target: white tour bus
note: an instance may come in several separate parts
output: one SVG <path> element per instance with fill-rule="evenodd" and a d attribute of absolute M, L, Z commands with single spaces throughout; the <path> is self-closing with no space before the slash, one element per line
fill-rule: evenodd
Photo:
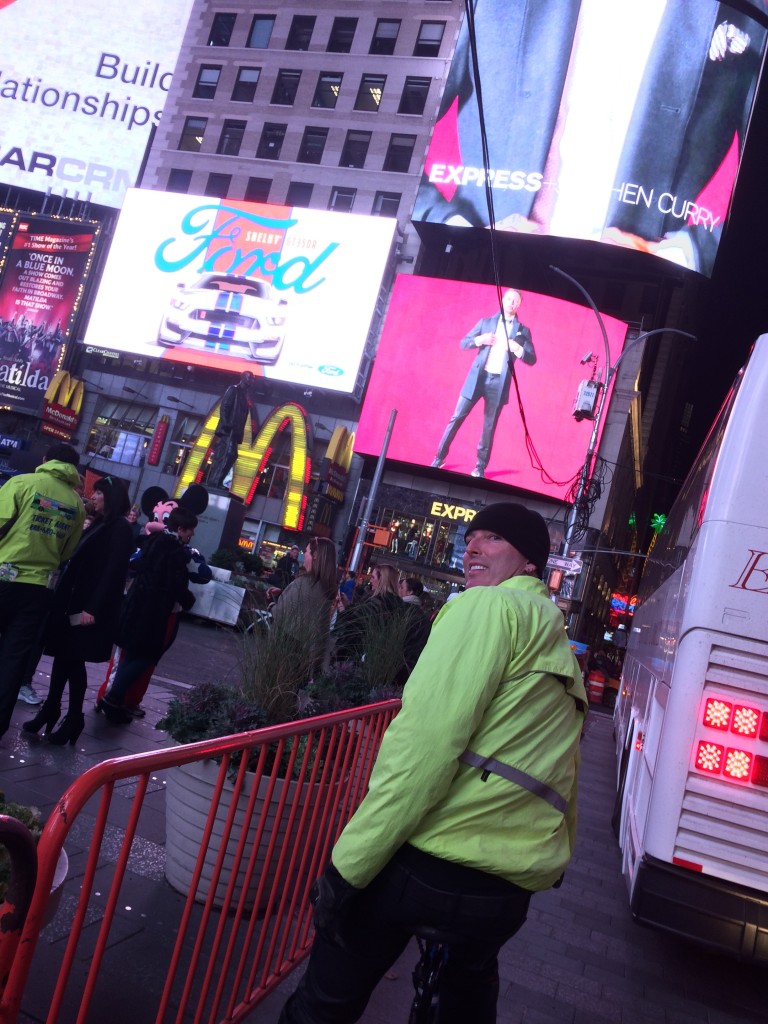
<path fill-rule="evenodd" d="M 648 558 L 631 627 L 614 719 L 618 760 L 618 792 L 614 817 L 634 919 L 746 959 L 768 962 L 768 334 L 759 338 L 728 396 Z"/>

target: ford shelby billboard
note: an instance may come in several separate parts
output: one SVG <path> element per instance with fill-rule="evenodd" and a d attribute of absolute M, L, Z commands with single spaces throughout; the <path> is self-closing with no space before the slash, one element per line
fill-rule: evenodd
<path fill-rule="evenodd" d="M 503 288 L 502 304 L 509 323 L 500 323 L 500 305 L 496 287 L 464 282 L 400 275 L 395 285 L 355 439 L 355 451 L 375 456 L 380 452 L 391 410 L 398 410 L 387 454 L 390 459 L 484 478 L 563 500 L 583 465 L 593 425 L 591 419 L 577 421 L 572 414 L 579 385 L 589 374 L 583 358 L 594 351 L 605 380 L 603 339 L 593 310 L 533 292 Z M 604 315 L 612 366 L 622 351 L 627 328 L 623 322 Z M 537 467 L 529 449 L 532 444 L 542 468 Z"/>
<path fill-rule="evenodd" d="M 134 185 L 153 126 L 159 123 L 193 0 L 137 0 L 131 3 L 106 3 L 102 0 L 0 0 L 0 182 L 43 192 L 73 195 L 119 209 L 127 187 Z"/>
<path fill-rule="evenodd" d="M 474 0 L 473 11 L 487 141 L 488 177 L 496 227 L 500 230 L 595 240 L 647 252 L 710 275 L 734 186 L 765 47 L 766 31 L 754 19 L 714 0 Z M 468 26 L 465 20 L 458 41 L 426 161 L 413 220 L 479 228 L 489 226 L 485 162 Z"/>
<path fill-rule="evenodd" d="M 393 219 L 130 189 L 118 223 L 85 338 L 86 347 L 131 353 L 240 372 L 246 370 L 271 379 L 353 394 L 396 224 Z"/>

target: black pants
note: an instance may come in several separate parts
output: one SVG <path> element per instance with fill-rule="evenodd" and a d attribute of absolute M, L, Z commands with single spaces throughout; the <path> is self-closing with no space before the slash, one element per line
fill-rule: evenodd
<path fill-rule="evenodd" d="M 531 893 L 496 876 L 442 860 L 405 845 L 371 884 L 355 898 L 346 914 L 338 920 L 334 936 L 317 933 L 303 980 L 284 1007 L 278 1024 L 352 1024 L 360 1018 L 377 983 L 404 950 L 417 927 L 428 925 L 466 937 L 466 944 L 451 944 L 441 983 L 440 1024 L 495 1024 L 498 992 L 498 950 L 519 930 L 526 918 Z"/>
<path fill-rule="evenodd" d="M 483 425 L 481 438 L 477 448 L 477 468 L 484 471 L 489 461 L 496 427 L 502 407 L 499 401 L 499 375 L 482 372 L 480 385 L 471 399 L 460 396 L 454 413 L 446 428 L 437 450 L 436 457 L 442 460 L 446 457 L 453 439 L 466 418 L 480 399 L 484 402 Z"/>
<path fill-rule="evenodd" d="M 51 605 L 53 591 L 37 584 L 0 581 L 0 736 L 4 735 L 9 726 L 20 688 L 27 680 L 31 656 L 40 643 Z"/>

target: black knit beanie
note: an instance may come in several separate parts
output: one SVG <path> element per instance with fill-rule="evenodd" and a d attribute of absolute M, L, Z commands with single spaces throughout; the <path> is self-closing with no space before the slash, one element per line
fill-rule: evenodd
<path fill-rule="evenodd" d="M 478 512 L 465 531 L 465 538 L 475 530 L 484 530 L 493 532 L 504 538 L 535 565 L 540 577 L 543 573 L 550 551 L 550 538 L 548 528 L 542 516 L 520 504 L 511 502 L 500 502 L 488 506 Z"/>

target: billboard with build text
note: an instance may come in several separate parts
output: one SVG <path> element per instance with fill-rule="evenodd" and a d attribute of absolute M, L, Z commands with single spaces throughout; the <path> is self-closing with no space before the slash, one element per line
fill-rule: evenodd
<path fill-rule="evenodd" d="M 582 358 L 594 352 L 605 380 L 603 337 L 593 310 L 529 291 L 516 292 L 520 299 L 508 328 L 499 328 L 499 296 L 494 286 L 400 274 L 396 280 L 355 439 L 356 452 L 379 455 L 392 409 L 397 411 L 387 458 L 427 467 L 437 462 L 444 471 L 469 475 L 481 469 L 484 478 L 562 500 L 584 463 L 593 425 L 590 419 L 575 420 L 572 414 L 580 383 L 591 375 Z M 627 325 L 604 315 L 612 366 L 622 352 Z M 507 332 L 521 402 L 505 361 L 490 362 L 498 342 L 505 349 Z M 532 465 L 523 419 L 542 468 Z M 482 453 L 485 431 L 488 453 Z M 503 296 L 515 291 L 504 287 Z"/>
<path fill-rule="evenodd" d="M 353 395 L 359 387 L 358 373 L 396 226 L 394 219 L 131 189 L 121 213 L 85 337 L 86 348 L 99 351 L 123 352 L 239 372 L 247 371 L 271 379 Z"/>
<path fill-rule="evenodd" d="M 152 128 L 159 124 L 193 0 L 136 0 L 130 3 L 106 3 L 102 0 L 0 0 L 0 183 L 60 195 L 67 195 L 119 209 L 127 188 L 135 184 Z"/>
<path fill-rule="evenodd" d="M 647 252 L 707 275 L 711 273 L 736 178 L 765 47 L 766 30 L 751 17 L 711 0 L 475 0 L 473 16 L 487 139 L 488 178 L 496 228 L 506 231 L 594 240 Z M 413 219 L 431 223 L 484 228 L 490 224 L 483 142 L 467 20 L 461 30 L 427 156 Z"/>

